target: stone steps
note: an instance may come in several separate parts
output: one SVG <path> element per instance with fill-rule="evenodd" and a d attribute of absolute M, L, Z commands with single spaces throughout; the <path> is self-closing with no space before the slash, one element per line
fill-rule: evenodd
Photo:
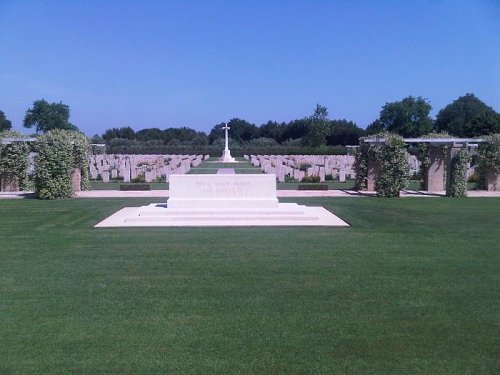
<path fill-rule="evenodd" d="M 282 203 L 276 208 L 265 209 L 259 208 L 252 209 L 244 208 L 240 210 L 218 209 L 178 209 L 166 208 L 164 204 L 153 204 L 141 207 L 128 207 L 123 209 L 96 225 L 96 227 L 175 227 L 179 226 L 188 227 L 253 226 L 347 226 L 349 225 L 327 210 L 321 207 L 309 207 L 292 203 Z"/>

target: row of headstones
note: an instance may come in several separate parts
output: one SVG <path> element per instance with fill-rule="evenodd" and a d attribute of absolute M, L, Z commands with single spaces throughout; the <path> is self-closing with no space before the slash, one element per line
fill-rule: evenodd
<path fill-rule="evenodd" d="M 329 175 L 334 180 L 338 179 L 340 182 L 344 182 L 348 179 L 355 179 L 355 174 L 353 167 L 355 158 L 351 155 L 249 155 L 245 155 L 245 159 L 250 161 L 253 166 L 261 168 L 264 173 L 275 173 L 279 182 L 284 182 L 286 176 L 294 179 L 300 182 L 306 177 L 319 177 L 320 182 L 324 182 Z M 420 167 L 420 162 L 414 155 L 410 155 L 408 160 L 411 174 L 419 172 Z M 301 170 L 301 165 L 311 165 L 305 171 Z"/>
<path fill-rule="evenodd" d="M 100 176 L 103 182 L 107 183 L 112 179 L 119 179 L 128 182 L 135 179 L 139 176 L 143 175 L 146 182 L 152 182 L 160 178 L 165 178 L 168 183 L 170 174 L 185 174 L 193 167 L 199 166 L 203 160 L 207 160 L 210 155 L 139 155 L 117 154 L 101 154 L 99 155 L 91 155 L 89 158 L 89 171 L 90 179 L 97 180 Z"/>
<path fill-rule="evenodd" d="M 349 155 L 249 155 L 244 155 L 245 159 L 249 160 L 253 166 L 260 167 L 264 173 L 275 174 L 279 182 L 284 182 L 287 176 L 299 182 L 303 181 L 305 177 L 319 177 L 319 182 L 324 182 L 328 176 L 343 182 L 350 178 L 356 177 L 353 170 L 354 157 Z M 304 165 L 309 165 L 305 171 L 300 168 Z"/>

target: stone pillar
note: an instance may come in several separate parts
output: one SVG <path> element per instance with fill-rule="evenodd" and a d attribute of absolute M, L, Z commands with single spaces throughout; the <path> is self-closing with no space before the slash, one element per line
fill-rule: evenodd
<path fill-rule="evenodd" d="M 73 193 L 81 191 L 81 172 L 80 168 L 74 168 L 72 172 L 71 178 L 72 188 Z"/>
<path fill-rule="evenodd" d="M 0 177 L 0 191 L 7 192 L 14 192 L 19 191 L 19 180 L 15 175 L 11 174 L 1 174 Z"/>
<path fill-rule="evenodd" d="M 485 176 L 485 187 L 487 191 L 499 191 L 500 189 L 500 173 L 497 172 L 491 169 L 490 169 L 486 171 Z"/>
<path fill-rule="evenodd" d="M 377 161 L 372 158 L 369 158 L 368 162 L 367 181 L 367 190 L 370 191 L 374 191 L 376 190 L 375 186 L 376 180 L 380 172 L 380 167 Z"/>
<path fill-rule="evenodd" d="M 446 156 L 444 150 L 442 146 L 434 146 L 430 145 L 430 165 L 428 169 L 427 173 L 425 177 L 425 184 L 427 191 L 440 191 L 445 190 L 444 180 L 445 178 L 445 166 Z"/>

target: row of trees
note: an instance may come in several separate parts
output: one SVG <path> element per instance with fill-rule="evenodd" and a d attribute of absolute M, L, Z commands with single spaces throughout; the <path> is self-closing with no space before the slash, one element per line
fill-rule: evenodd
<path fill-rule="evenodd" d="M 378 118 L 364 130 L 358 127 L 354 122 L 346 120 L 329 120 L 327 108 L 318 104 L 312 115 L 301 119 L 293 120 L 287 123 L 267 122 L 259 127 L 245 120 L 237 118 L 232 119 L 227 123 L 231 128 L 230 134 L 233 144 L 267 147 L 286 146 L 319 148 L 324 146 L 341 145 L 356 145 L 360 137 L 387 131 L 406 137 L 418 137 L 436 131 L 458 137 L 476 137 L 500 132 L 500 115 L 472 94 L 466 94 L 440 110 L 434 121 L 430 115 L 432 107 L 429 101 L 421 97 L 408 96 L 400 101 L 386 103 L 382 108 Z M 143 141 L 161 141 L 166 145 L 190 144 L 195 145 L 216 145 L 223 136 L 223 122 L 214 126 L 208 134 L 188 128 L 170 128 L 163 130 L 156 128 L 146 129 L 136 132 L 130 127 L 108 129 L 103 135 L 103 139 L 108 143 L 115 138 Z"/>
<path fill-rule="evenodd" d="M 356 145 L 362 136 L 388 131 L 404 137 L 417 137 L 434 131 L 445 132 L 458 137 L 472 137 L 500 133 L 500 114 L 484 103 L 473 94 L 466 94 L 440 110 L 434 121 L 430 116 L 431 104 L 426 98 L 409 96 L 399 101 L 387 103 L 382 107 L 378 118 L 364 130 L 350 120 L 329 120 L 327 108 L 318 104 L 312 115 L 285 123 L 270 121 L 259 126 L 238 118 L 231 119 L 228 124 L 231 128 L 230 134 L 232 147 L 244 146 L 261 147 L 296 147 L 318 148 L 335 145 Z M 161 129 L 157 128 L 147 128 L 136 132 L 130 126 L 108 129 L 100 136 L 96 136 L 92 139 L 96 143 L 104 142 L 109 145 L 118 143 L 122 146 L 133 143 L 135 147 L 140 149 L 142 145 L 169 146 L 173 147 L 184 146 L 218 146 L 222 143 L 224 122 L 214 126 L 208 134 L 186 127 Z M 24 120 L 24 127 L 34 129 L 38 135 L 54 129 L 77 130 L 76 126 L 70 123 L 70 107 L 62 103 L 49 103 L 43 99 L 34 102 L 32 107 L 27 110 Z M 0 130 L 10 130 L 11 123 L 0 110 Z"/>
<path fill-rule="evenodd" d="M 500 114 L 480 100 L 473 94 L 466 94 L 440 110 L 434 120 L 430 117 L 431 105 L 429 101 L 421 97 L 407 97 L 400 101 L 389 103 L 383 106 L 378 119 L 368 126 L 366 130 L 367 134 L 374 134 L 384 131 L 392 132 L 404 137 L 418 137 L 433 131 L 440 132 L 445 132 L 458 137 L 474 137 L 492 134 L 500 132 Z"/>
<path fill-rule="evenodd" d="M 360 136 L 364 135 L 364 130 L 358 127 L 352 122 L 345 120 L 328 120 L 326 107 L 317 105 L 316 111 L 312 116 L 286 123 L 281 123 L 270 121 L 259 127 L 243 119 L 233 118 L 226 124 L 231 128 L 230 135 L 232 144 L 260 146 L 271 146 L 288 145 L 310 147 L 318 147 L 328 145 L 344 145 L 357 143 Z M 196 146 L 217 145 L 224 136 L 223 127 L 226 123 L 219 123 L 213 127 L 208 134 L 185 127 L 177 128 L 169 128 L 162 130 L 158 128 L 148 128 L 136 132 L 130 127 L 112 128 L 105 131 L 102 137 L 95 137 L 94 140 L 109 143 L 115 138 L 140 141 L 161 141 L 166 145 L 192 144 Z"/>
<path fill-rule="evenodd" d="M 35 128 L 36 134 L 41 134 L 55 129 L 72 130 L 78 130 L 77 127 L 69 122 L 70 112 L 69 106 L 62 103 L 50 103 L 43 99 L 34 102 L 32 107 L 27 110 L 25 116 L 23 123 L 24 127 L 29 128 Z M 11 130 L 12 126 L 11 121 L 7 119 L 4 112 L 0 110 L 0 131 L 6 131 Z"/>

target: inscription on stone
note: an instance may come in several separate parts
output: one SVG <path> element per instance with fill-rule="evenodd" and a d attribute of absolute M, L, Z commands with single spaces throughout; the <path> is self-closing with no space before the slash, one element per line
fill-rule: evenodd
<path fill-rule="evenodd" d="M 240 204 L 249 207 L 253 205 L 259 206 L 266 205 L 277 205 L 276 190 L 276 177 L 273 175 L 217 175 L 171 175 L 169 183 L 169 199 L 167 203 L 169 207 L 180 206 L 189 207 L 199 205 L 231 206 Z"/>

